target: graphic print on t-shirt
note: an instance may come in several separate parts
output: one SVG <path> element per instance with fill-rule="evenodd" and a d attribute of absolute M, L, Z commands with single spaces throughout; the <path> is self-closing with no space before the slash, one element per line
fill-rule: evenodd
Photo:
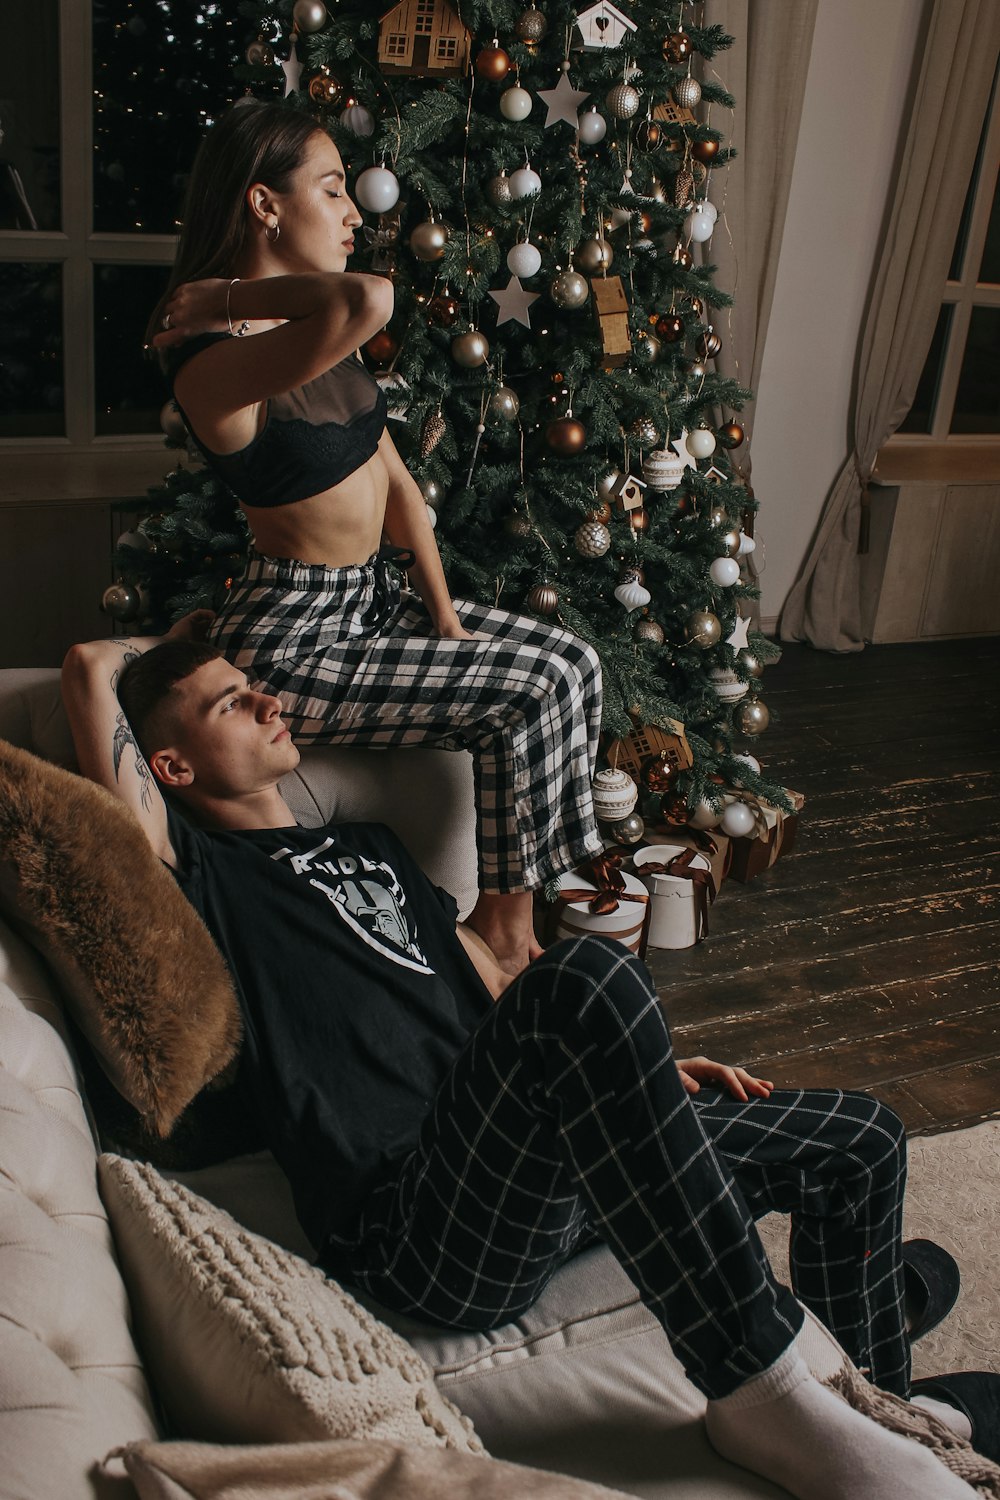
<path fill-rule="evenodd" d="M 362 856 L 347 852 L 331 853 L 336 841 L 328 837 L 314 849 L 298 853 L 286 847 L 271 855 L 272 860 L 285 862 L 296 875 L 306 877 L 313 888 L 323 893 L 345 923 L 368 945 L 396 963 L 425 974 L 433 973 L 419 945 L 416 924 L 411 922 L 405 894 L 392 868 L 386 862 L 373 862 Z"/>

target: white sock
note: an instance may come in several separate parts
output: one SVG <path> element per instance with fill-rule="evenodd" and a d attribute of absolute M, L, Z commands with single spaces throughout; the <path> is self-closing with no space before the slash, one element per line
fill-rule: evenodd
<path fill-rule="evenodd" d="M 815 1379 L 793 1345 L 769 1368 L 726 1397 L 708 1402 L 706 1425 L 710 1443 L 724 1457 L 786 1488 L 798 1500 L 953 1500 L 976 1500 L 975 1492 L 916 1441 L 888 1431 L 854 1409 Z"/>
<path fill-rule="evenodd" d="M 947 1403 L 925 1395 L 918 1395 L 911 1398 L 911 1404 L 923 1408 L 950 1427 L 956 1434 L 968 1442 L 972 1441 L 972 1424 L 964 1412 Z"/>

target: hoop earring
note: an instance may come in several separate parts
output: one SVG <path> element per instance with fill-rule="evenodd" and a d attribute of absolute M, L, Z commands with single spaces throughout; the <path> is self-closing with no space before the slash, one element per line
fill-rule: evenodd
<path fill-rule="evenodd" d="M 273 225 L 265 227 L 265 236 L 268 241 L 273 243 L 278 240 L 280 232 L 280 227 L 277 221 Z M 270 232 L 273 228 L 273 234 Z"/>

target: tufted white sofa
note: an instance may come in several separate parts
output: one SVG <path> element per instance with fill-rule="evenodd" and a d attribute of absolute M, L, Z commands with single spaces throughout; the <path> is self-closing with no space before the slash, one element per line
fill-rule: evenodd
<path fill-rule="evenodd" d="M 96 1180 L 96 1143 L 76 1057 L 54 984 L 40 958 L 0 922 L 0 1500 L 133 1500 L 130 1482 L 101 1472 L 98 1462 L 112 1447 L 160 1433 L 155 1401 L 132 1335 L 130 1310 Z M 703 1399 L 687 1381 L 657 1326 L 608 1251 L 586 1250 L 559 1273 L 535 1307 L 519 1322 L 483 1335 L 454 1334 L 392 1319 L 434 1368 L 439 1387 L 470 1416 L 491 1455 L 585 1478 L 652 1500 L 777 1500 L 785 1493 L 716 1458 L 702 1435 Z M 301 822 L 318 823 L 330 815 L 376 817 L 393 824 L 431 874 L 468 909 L 476 891 L 469 759 L 440 752 L 311 751 L 283 789 Z M 177 1177 L 256 1231 L 307 1255 L 284 1180 L 271 1157 L 244 1157 Z M 0 671 L 0 736 L 67 766 L 73 761 L 55 670 Z M 817 1373 L 831 1374 L 844 1358 L 838 1344 L 809 1317 L 802 1349 Z"/>

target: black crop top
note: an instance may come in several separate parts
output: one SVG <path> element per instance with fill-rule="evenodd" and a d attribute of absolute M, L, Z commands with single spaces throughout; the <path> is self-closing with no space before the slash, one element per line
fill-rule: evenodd
<path fill-rule="evenodd" d="M 180 404 L 176 404 L 194 441 L 210 468 L 250 507 L 279 507 L 319 494 L 345 479 L 373 457 L 388 418 L 384 393 L 360 360 L 352 354 L 312 381 L 269 399 L 264 427 L 244 448 L 229 454 L 213 453 L 199 440 Z M 230 334 L 206 334 L 191 339 L 169 352 L 166 369 L 172 385 L 186 360 Z"/>

